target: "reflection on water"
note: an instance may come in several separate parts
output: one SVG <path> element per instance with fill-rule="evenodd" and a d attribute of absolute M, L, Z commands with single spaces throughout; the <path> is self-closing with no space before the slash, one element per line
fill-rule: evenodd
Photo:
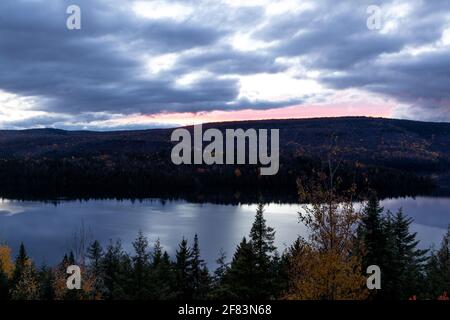
<path fill-rule="evenodd" d="M 108 200 L 91 200 L 86 202 L 66 201 L 57 205 L 39 202 L 20 202 L 5 200 L 0 202 L 0 241 L 6 241 L 16 251 L 21 241 L 25 243 L 30 255 L 38 262 L 53 264 L 59 262 L 64 253 L 71 247 L 74 233 L 83 225 L 88 229 L 92 239 L 97 239 L 106 245 L 110 239 L 122 239 L 125 249 L 131 251 L 131 243 L 140 229 L 154 242 L 158 237 L 166 249 L 173 255 L 182 236 L 192 240 L 196 232 L 199 236 L 202 254 L 208 264 L 213 265 L 220 249 L 224 248 L 230 260 L 236 246 L 243 237 L 248 235 L 255 213 L 256 205 L 231 206 L 232 205 L 195 204 L 182 201 L 163 202 L 156 200 L 149 200 L 141 202 Z M 450 198 L 419 198 L 388 199 L 382 202 L 384 208 L 395 211 L 402 206 L 405 213 L 413 218 L 415 222 L 412 227 L 418 234 L 422 247 L 428 247 L 434 243 L 438 246 L 450 220 Z M 281 252 L 294 241 L 298 235 L 306 236 L 306 229 L 298 220 L 299 205 L 280 204 L 271 204 L 266 207 L 266 217 L 268 224 L 276 229 L 276 244 Z"/>

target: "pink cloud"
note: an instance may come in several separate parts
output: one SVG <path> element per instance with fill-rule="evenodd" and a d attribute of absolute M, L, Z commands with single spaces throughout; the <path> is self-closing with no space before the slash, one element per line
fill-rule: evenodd
<path fill-rule="evenodd" d="M 360 116 L 374 117 L 393 118 L 400 107 L 397 101 L 365 92 L 350 89 L 348 90 L 340 91 L 329 97 L 324 102 L 289 106 L 262 110 L 257 109 L 229 110 L 220 110 L 204 112 L 177 112 L 127 116 L 113 120 L 115 125 L 120 124 L 135 124 L 144 125 L 146 124 L 166 126 L 182 126 L 203 123 L 233 121 L 253 120 L 276 119 L 310 118 L 327 117 Z"/>
<path fill-rule="evenodd" d="M 201 123 L 249 120 L 278 119 L 304 118 L 327 117 L 356 116 L 381 117 L 392 117 L 395 104 L 390 102 L 380 103 L 357 103 L 342 102 L 333 104 L 300 105 L 278 108 L 262 110 L 257 110 L 249 109 L 233 111 L 218 111 L 191 113 L 163 113 L 152 115 L 141 115 L 134 118 L 133 121 L 140 122 L 147 122 L 166 124 L 191 125 Z"/>

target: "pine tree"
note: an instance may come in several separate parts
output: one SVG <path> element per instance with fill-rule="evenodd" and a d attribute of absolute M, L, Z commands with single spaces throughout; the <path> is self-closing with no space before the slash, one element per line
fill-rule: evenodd
<path fill-rule="evenodd" d="M 154 246 L 154 247 L 152 255 L 152 267 L 154 268 L 159 265 L 162 261 L 163 257 L 163 250 L 160 241 L 160 239 L 158 238 Z"/>
<path fill-rule="evenodd" d="M 446 233 L 444 235 L 439 250 L 432 252 L 428 260 L 426 267 L 426 277 L 428 286 L 427 290 L 428 294 L 427 298 L 434 299 L 444 294 L 450 294 L 450 224 Z"/>
<path fill-rule="evenodd" d="M 52 290 L 54 294 L 54 298 L 57 300 L 79 300 L 84 293 L 77 290 L 68 290 L 67 285 L 67 268 L 71 265 L 75 265 L 74 256 L 72 252 L 69 255 L 65 254 L 62 260 L 58 265 L 55 270 L 54 275 L 54 279 L 52 287 Z M 82 285 L 85 281 L 87 279 L 83 276 Z"/>
<path fill-rule="evenodd" d="M 18 282 L 22 275 L 27 265 L 27 262 L 29 259 L 27 255 L 25 247 L 23 243 L 22 242 L 19 248 L 19 253 L 17 257 L 16 257 L 14 270 L 12 278 L 12 285 L 15 286 Z"/>
<path fill-rule="evenodd" d="M 102 265 L 104 276 L 105 298 L 110 300 L 114 298 L 113 294 L 117 285 L 117 278 L 119 271 L 119 266 L 122 252 L 121 243 L 117 241 L 114 245 L 111 241 L 106 249 L 105 255 L 102 260 Z"/>
<path fill-rule="evenodd" d="M 259 298 L 259 292 L 254 291 L 256 286 L 257 286 L 255 274 L 257 266 L 257 258 L 253 250 L 252 244 L 244 237 L 240 244 L 238 245 L 229 269 L 224 280 L 224 286 L 223 291 L 230 295 L 225 298 L 234 299 L 254 299 Z"/>
<path fill-rule="evenodd" d="M 76 260 L 74 254 L 73 250 L 72 252 L 71 250 L 68 257 L 68 264 L 70 265 L 74 265 L 76 264 Z"/>
<path fill-rule="evenodd" d="M 368 202 L 364 209 L 360 224 L 357 231 L 358 243 L 356 252 L 362 256 L 362 266 L 363 272 L 371 265 L 378 265 L 383 275 L 383 283 L 381 292 L 373 290 L 370 292 L 373 297 L 382 299 L 384 291 L 384 284 L 388 284 L 390 277 L 389 271 L 390 267 L 390 262 L 393 257 L 392 247 L 390 247 L 388 241 L 390 237 L 388 228 L 386 226 L 385 217 L 382 215 L 384 210 L 374 192 L 369 198 Z"/>
<path fill-rule="evenodd" d="M 149 246 L 147 238 L 143 234 L 140 230 L 137 239 L 132 243 L 136 254 L 132 257 L 133 265 L 133 290 L 136 299 L 146 299 L 150 298 L 149 279 L 150 281 L 150 259 Z"/>
<path fill-rule="evenodd" d="M 133 281 L 132 283 L 133 275 L 133 268 L 132 261 L 127 253 L 122 252 L 120 256 L 118 267 L 118 271 L 116 274 L 116 283 L 112 295 L 114 299 L 119 300 L 125 300 L 132 299 L 134 295 L 133 288 Z"/>
<path fill-rule="evenodd" d="M 192 248 L 192 283 L 193 295 L 194 299 L 205 299 L 208 292 L 210 288 L 210 277 L 209 272 L 203 259 L 201 259 L 200 254 L 199 243 L 197 234 L 195 234 L 194 239 L 194 244 Z"/>
<path fill-rule="evenodd" d="M 266 221 L 264 217 L 264 205 L 260 203 L 257 208 L 255 219 L 250 232 L 250 237 L 252 245 L 254 249 L 255 254 L 261 264 L 268 264 L 272 255 L 276 249 L 274 245 L 275 233 L 274 229 L 266 225 Z"/>
<path fill-rule="evenodd" d="M 152 291 L 152 299 L 157 300 L 169 300 L 174 299 L 176 295 L 175 291 L 176 283 L 176 274 L 173 266 L 170 260 L 169 254 L 165 251 L 164 252 L 159 239 L 158 239 L 155 244 L 152 255 L 151 277 Z"/>
<path fill-rule="evenodd" d="M 283 269 L 284 265 L 283 264 L 283 260 L 280 256 L 276 250 L 271 262 L 268 274 L 270 275 L 269 283 L 270 287 L 268 294 L 270 298 L 274 298 L 276 299 L 280 297 L 283 292 L 286 292 L 287 288 L 287 284 L 285 281 L 285 274 Z"/>
<path fill-rule="evenodd" d="M 291 269 L 292 271 L 295 267 L 295 262 L 296 258 L 300 255 L 303 249 L 305 242 L 303 238 L 299 236 L 292 245 L 287 248 L 283 253 L 280 263 L 280 279 L 282 287 L 287 289 L 289 284 L 289 275 Z"/>
<path fill-rule="evenodd" d="M 212 280 L 211 286 L 212 288 L 208 296 L 214 300 L 221 299 L 225 299 L 231 295 L 226 289 L 225 283 L 225 279 L 229 270 L 229 265 L 226 261 L 226 255 L 222 248 L 219 252 L 218 258 L 215 260 L 218 266 L 215 270 L 213 275 Z"/>
<path fill-rule="evenodd" d="M 404 215 L 401 208 L 388 222 L 388 227 L 391 231 L 390 239 L 392 239 L 393 254 L 393 258 L 390 262 L 391 269 L 387 270 L 391 280 L 388 285 L 384 290 L 384 295 L 388 295 L 389 299 L 407 299 L 415 295 L 420 294 L 423 288 L 422 285 L 424 281 L 423 277 L 424 263 L 426 259 L 425 255 L 428 250 L 421 250 L 417 248 L 419 242 L 416 238 L 416 233 L 411 233 L 409 229 L 413 220 Z"/>
<path fill-rule="evenodd" d="M 364 269 L 370 265 L 377 265 L 381 267 L 385 264 L 383 260 L 386 255 L 386 249 L 387 245 L 385 244 L 386 236 L 383 227 L 383 220 L 381 215 L 383 212 L 383 207 L 381 207 L 379 201 L 373 193 L 364 209 L 364 213 L 361 219 L 360 227 L 359 231 L 363 234 L 361 235 L 364 247 L 363 264 Z"/>
<path fill-rule="evenodd" d="M 39 283 L 37 279 L 37 274 L 33 264 L 29 257 L 27 255 L 25 247 L 22 242 L 20 246 L 18 255 L 15 262 L 15 267 L 13 275 L 11 293 L 11 298 L 15 300 L 35 300 L 39 299 L 40 288 L 39 287 Z"/>
<path fill-rule="evenodd" d="M 130 283 L 132 278 L 133 272 L 130 258 L 127 254 L 123 252 L 121 241 L 116 241 L 116 243 L 110 243 L 107 248 L 104 256 L 102 262 L 104 276 L 105 298 L 108 299 L 129 299 L 131 294 L 131 285 Z"/>
<path fill-rule="evenodd" d="M 28 259 L 24 264 L 22 269 L 20 275 L 14 284 L 13 288 L 11 290 L 11 298 L 14 300 L 38 300 L 40 296 L 40 289 L 35 268 L 31 261 Z"/>
<path fill-rule="evenodd" d="M 276 293 L 275 287 L 279 285 L 278 270 L 279 263 L 274 258 L 276 249 L 274 245 L 275 232 L 272 228 L 267 226 L 264 216 L 264 206 L 261 202 L 257 208 L 255 219 L 250 232 L 250 241 L 256 260 L 255 276 L 256 281 L 254 289 L 256 296 L 265 299 L 273 297 Z"/>
<path fill-rule="evenodd" d="M 187 240 L 183 238 L 176 253 L 176 260 L 175 265 L 177 277 L 176 276 L 177 286 L 177 299 L 192 299 L 193 297 L 192 269 L 192 252 L 188 245 Z"/>
<path fill-rule="evenodd" d="M 425 268 L 426 276 L 426 281 L 427 285 L 426 290 L 426 299 L 434 299 L 444 292 L 443 289 L 444 288 L 443 283 L 443 276 L 440 269 L 437 253 L 434 250 L 430 255 Z"/>
<path fill-rule="evenodd" d="M 274 245 L 274 241 L 275 233 L 273 228 L 267 226 L 264 216 L 264 206 L 260 203 L 258 206 L 254 222 L 250 232 L 250 242 L 244 237 L 240 244 L 237 248 L 230 266 L 225 273 L 220 287 L 215 287 L 215 294 L 224 297 L 242 299 L 268 299 L 273 298 L 277 295 L 282 282 L 280 270 L 281 264 Z"/>
<path fill-rule="evenodd" d="M 440 248 L 437 253 L 437 256 L 439 264 L 439 268 L 442 275 L 442 285 L 441 294 L 445 292 L 448 294 L 450 293 L 450 224 L 446 233 L 443 237 Z"/>
<path fill-rule="evenodd" d="M 44 265 L 40 269 L 38 273 L 38 278 L 40 290 L 40 299 L 43 300 L 54 300 L 55 298 L 55 294 L 53 285 L 55 280 L 55 277 L 53 272 L 51 268 Z"/>
<path fill-rule="evenodd" d="M 87 257 L 89 262 L 89 266 L 88 271 L 90 275 L 94 282 L 91 294 L 91 299 L 97 299 L 101 298 L 104 292 L 104 277 L 102 261 L 104 255 L 102 246 L 100 245 L 99 241 L 95 240 L 87 249 Z"/>
<path fill-rule="evenodd" d="M 54 296 L 56 300 L 61 300 L 66 299 L 67 289 L 66 280 L 67 276 L 66 272 L 67 268 L 70 264 L 69 265 L 69 260 L 67 255 L 66 253 L 63 257 L 62 261 L 55 267 L 54 274 L 54 280 L 52 286 L 52 291 L 54 292 Z"/>
<path fill-rule="evenodd" d="M 229 265 L 226 261 L 226 253 L 225 253 L 222 248 L 219 252 L 218 259 L 217 257 L 216 262 L 218 266 L 214 272 L 213 280 L 213 284 L 215 287 L 219 287 L 222 281 L 225 277 L 227 273 L 229 270 Z"/>
<path fill-rule="evenodd" d="M 287 265 L 291 263 L 295 256 L 296 256 L 301 253 L 304 249 L 305 244 L 305 240 L 301 237 L 299 236 L 290 247 L 287 248 L 283 255 L 283 259 Z"/>
<path fill-rule="evenodd" d="M 87 252 L 87 258 L 89 259 L 89 263 L 91 268 L 96 275 L 100 275 L 101 273 L 101 262 L 103 255 L 103 249 L 99 242 L 99 241 L 96 240 L 88 247 Z"/>

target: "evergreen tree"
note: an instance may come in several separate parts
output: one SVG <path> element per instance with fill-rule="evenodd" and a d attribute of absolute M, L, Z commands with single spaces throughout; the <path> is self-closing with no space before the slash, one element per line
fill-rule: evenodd
<path fill-rule="evenodd" d="M 230 266 L 225 275 L 220 289 L 216 291 L 222 295 L 229 295 L 229 298 L 246 299 L 269 299 L 277 296 L 281 283 L 280 260 L 276 252 L 274 241 L 275 233 L 273 228 L 267 226 L 264 216 L 264 205 L 259 203 L 254 221 L 250 233 L 250 242 L 244 237 L 237 249 Z"/>
<path fill-rule="evenodd" d="M 33 265 L 29 261 L 26 267 L 22 271 L 21 275 L 18 279 L 11 291 L 11 298 L 14 300 L 38 300 L 40 295 L 39 283 L 36 276 L 36 271 Z"/>
<path fill-rule="evenodd" d="M 40 293 L 39 295 L 41 300 L 54 300 L 55 298 L 55 293 L 53 285 L 55 280 L 54 274 L 51 268 L 44 265 L 40 269 L 38 273 L 38 277 Z"/>
<path fill-rule="evenodd" d="M 289 274 L 291 269 L 292 271 L 295 267 L 296 258 L 301 254 L 304 248 L 305 244 L 305 240 L 299 236 L 290 247 L 288 247 L 282 255 L 279 268 L 280 268 L 280 277 L 281 287 L 285 289 L 286 292 L 289 285 Z"/>
<path fill-rule="evenodd" d="M 274 256 L 272 259 L 272 263 L 270 264 L 270 268 L 268 273 L 270 276 L 270 280 L 268 284 L 270 285 L 269 289 L 267 293 L 269 297 L 274 299 L 278 298 L 281 294 L 287 290 L 287 284 L 288 283 L 284 282 L 285 278 L 285 274 L 283 268 L 283 260 L 280 256 L 276 250 Z"/>
<path fill-rule="evenodd" d="M 88 271 L 94 282 L 91 294 L 92 298 L 95 299 L 101 298 L 104 292 L 104 278 L 102 260 L 104 255 L 102 246 L 100 245 L 99 241 L 95 240 L 95 241 L 91 243 L 87 250 L 87 257 L 89 262 L 89 266 Z"/>
<path fill-rule="evenodd" d="M 432 251 L 428 260 L 425 268 L 426 276 L 426 284 L 427 282 L 426 291 L 426 299 L 434 299 L 444 292 L 446 292 L 441 290 L 445 287 L 442 284 L 443 280 L 436 251 Z"/>
<path fill-rule="evenodd" d="M 259 292 L 254 289 L 259 286 L 257 283 L 257 277 L 255 277 L 257 265 L 257 258 L 253 250 L 253 245 L 244 237 L 240 244 L 238 245 L 229 269 L 224 280 L 224 286 L 223 291 L 230 295 L 225 298 L 236 299 L 255 299 L 259 298 Z"/>
<path fill-rule="evenodd" d="M 359 230 L 362 234 L 361 235 L 364 247 L 363 264 L 364 269 L 371 265 L 377 265 L 381 267 L 384 265 L 384 260 L 386 256 L 386 248 L 387 248 L 385 231 L 383 227 L 383 216 L 382 218 L 383 209 L 380 205 L 379 201 L 374 194 L 372 194 L 364 210 Z"/>
<path fill-rule="evenodd" d="M 65 254 L 62 260 L 62 261 L 59 266 L 60 267 L 63 269 L 64 269 L 69 265 L 70 265 L 68 256 L 66 255 L 68 254 Z"/>
<path fill-rule="evenodd" d="M 11 298 L 14 300 L 35 300 L 39 299 L 39 295 L 40 291 L 39 284 L 37 277 L 37 273 L 33 264 L 27 255 L 23 242 L 20 246 L 18 255 L 15 262 L 15 269 L 13 274 L 13 278 L 11 292 Z"/>
<path fill-rule="evenodd" d="M 442 240 L 440 249 L 438 250 L 437 255 L 439 265 L 439 269 L 442 276 L 442 285 L 441 294 L 445 292 L 448 294 L 450 293 L 450 224 L 448 229 Z"/>
<path fill-rule="evenodd" d="M 192 273 L 192 252 L 188 245 L 187 240 L 183 238 L 176 253 L 176 260 L 175 265 L 177 277 L 176 276 L 177 290 L 177 299 L 193 299 Z"/>
<path fill-rule="evenodd" d="M 18 282 L 22 275 L 27 265 L 27 262 L 29 259 L 27 255 L 25 247 L 23 243 L 22 242 L 19 248 L 19 253 L 17 257 L 16 257 L 14 270 L 12 278 L 12 285 L 15 286 Z"/>
<path fill-rule="evenodd" d="M 76 261 L 73 251 L 70 251 L 68 258 L 68 264 L 71 265 L 75 265 L 76 263 Z"/>
<path fill-rule="evenodd" d="M 274 229 L 266 225 L 266 221 L 264 217 L 264 205 L 260 203 L 257 208 L 255 219 L 250 232 L 250 241 L 256 260 L 256 265 L 254 277 L 256 278 L 255 288 L 254 286 L 255 295 L 261 298 L 272 298 L 277 292 L 276 287 L 280 285 L 279 273 L 278 266 L 279 268 L 278 258 L 275 262 L 276 250 L 274 245 L 275 233 Z"/>
<path fill-rule="evenodd" d="M 369 198 L 368 202 L 364 209 L 362 218 L 357 231 L 358 242 L 357 247 L 357 253 L 361 254 L 362 258 L 362 268 L 364 273 L 369 265 L 375 265 L 379 266 L 383 276 L 383 282 L 382 289 L 378 292 L 373 290 L 369 293 L 374 297 L 382 299 L 384 292 L 384 285 L 389 283 L 391 280 L 391 276 L 389 272 L 390 268 L 390 262 L 393 258 L 393 250 L 388 241 L 390 239 L 389 230 L 386 225 L 386 220 L 383 214 L 384 210 L 375 194 L 373 193 Z"/>
<path fill-rule="evenodd" d="M 127 253 L 122 252 L 120 258 L 118 267 L 118 271 L 116 275 L 116 284 L 114 288 L 113 295 L 114 299 L 119 300 L 125 300 L 132 299 L 134 295 L 133 288 L 134 287 L 132 282 L 133 276 L 133 268 L 132 261 Z"/>
<path fill-rule="evenodd" d="M 208 292 L 210 288 L 210 279 L 209 272 L 203 259 L 201 259 L 200 254 L 199 243 L 197 234 L 195 234 L 194 239 L 194 244 L 192 250 L 192 260 L 191 264 L 192 266 L 192 281 L 193 297 L 196 299 L 205 299 Z"/>
<path fill-rule="evenodd" d="M 140 230 L 137 239 L 132 243 L 136 254 L 132 257 L 133 265 L 133 290 L 136 299 L 146 299 L 150 298 L 149 279 L 150 281 L 150 259 L 149 246 L 147 238 L 143 234 Z"/>
<path fill-rule="evenodd" d="M 96 240 L 88 247 L 87 252 L 87 257 L 89 260 L 89 265 L 96 275 L 100 275 L 101 273 L 101 263 L 103 255 L 103 249 L 99 242 L 99 241 Z"/>
<path fill-rule="evenodd" d="M 264 205 L 260 203 L 257 208 L 255 219 L 250 232 L 250 237 L 254 252 L 256 256 L 261 264 L 268 264 L 272 255 L 276 249 L 274 245 L 275 233 L 274 229 L 266 225 L 266 221 L 264 217 Z"/>
<path fill-rule="evenodd" d="M 102 261 L 104 277 L 105 297 L 107 299 L 130 299 L 130 281 L 133 272 L 130 258 L 123 251 L 121 241 L 116 241 L 116 243 L 109 243 Z"/>
<path fill-rule="evenodd" d="M 216 261 L 218 266 L 215 270 L 212 278 L 211 285 L 211 290 L 208 298 L 215 299 L 225 299 L 231 295 L 226 289 L 225 283 L 225 279 L 229 270 L 229 265 L 226 261 L 226 256 L 225 252 L 221 249 L 218 257 Z"/>
<path fill-rule="evenodd" d="M 229 265 L 226 261 L 226 254 L 222 249 L 219 251 L 219 255 L 216 261 L 216 262 L 218 266 L 214 272 L 214 283 L 219 284 L 221 281 L 225 276 L 229 269 Z"/>
<path fill-rule="evenodd" d="M 115 290 L 117 278 L 119 270 L 119 267 L 122 251 L 120 242 L 116 242 L 114 245 L 111 241 L 106 249 L 104 257 L 102 261 L 102 265 L 104 276 L 105 298 L 110 299 L 114 298 L 113 294 Z"/>
<path fill-rule="evenodd" d="M 73 253 L 68 254 L 70 255 L 65 254 L 61 262 L 57 267 L 54 274 L 55 280 L 54 278 L 52 289 L 56 300 L 79 300 L 81 293 L 77 290 L 68 290 L 67 285 L 67 269 L 70 265 L 74 265 L 74 258 Z"/>
<path fill-rule="evenodd" d="M 450 224 L 446 233 L 443 237 L 439 250 L 432 252 L 427 263 L 426 270 L 426 275 L 428 287 L 427 289 L 428 293 L 427 298 L 434 299 L 446 293 L 449 294 L 450 292 Z"/>
<path fill-rule="evenodd" d="M 387 227 L 390 231 L 391 246 L 393 251 L 393 257 L 390 262 L 390 267 L 387 271 L 390 277 L 390 281 L 384 291 L 384 295 L 391 299 L 407 299 L 415 295 L 419 295 L 423 288 L 422 286 L 424 281 L 423 276 L 424 263 L 426 259 L 425 255 L 428 250 L 421 250 L 417 248 L 419 242 L 416 238 L 416 233 L 411 233 L 409 229 L 413 220 L 404 215 L 401 208 L 395 215 L 388 220 Z"/>
<path fill-rule="evenodd" d="M 163 251 L 159 238 L 155 244 L 152 255 L 151 277 L 152 291 L 152 299 L 165 300 L 169 300 L 174 299 L 176 295 L 175 291 L 176 281 L 176 274 L 167 252 Z"/>
<path fill-rule="evenodd" d="M 152 267 L 154 268 L 159 265 L 162 261 L 163 257 L 163 250 L 160 241 L 160 239 L 158 238 L 154 246 L 154 248 L 152 254 Z"/>

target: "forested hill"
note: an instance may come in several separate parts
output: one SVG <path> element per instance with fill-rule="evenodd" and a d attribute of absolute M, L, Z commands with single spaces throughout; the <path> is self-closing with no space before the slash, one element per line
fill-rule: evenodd
<path fill-rule="evenodd" d="M 437 123 L 362 117 L 344 117 L 340 118 L 329 118 L 253 121 L 214 123 L 204 125 L 204 129 L 211 127 L 222 129 L 229 128 L 255 128 L 280 129 L 280 146 L 281 152 L 291 152 L 302 155 L 322 155 L 329 150 L 329 146 L 333 136 L 337 136 L 337 145 L 342 150 L 346 157 L 354 159 L 382 159 L 387 161 L 400 159 L 432 163 L 440 161 L 446 162 L 450 161 L 450 123 Z M 171 148 L 170 135 L 173 129 L 156 129 L 129 131 L 96 132 L 92 131 L 68 131 L 56 129 L 32 129 L 19 131 L 11 130 L 0 130 L 0 158 L 23 157 L 47 157 L 97 155 L 108 155 L 122 153 L 150 153 Z"/>
<path fill-rule="evenodd" d="M 72 190 L 86 184 L 87 179 L 97 179 L 112 186 L 127 185 L 129 190 L 138 186 L 152 189 L 139 179 L 145 177 L 153 187 L 159 189 L 166 179 L 178 187 L 191 188 L 190 182 L 200 188 L 212 180 L 225 188 L 240 188 L 244 185 L 251 185 L 258 176 L 253 168 L 230 166 L 205 167 L 185 166 L 176 167 L 170 163 L 170 152 L 174 143 L 170 142 L 171 129 L 159 129 L 105 132 L 81 131 L 67 131 L 54 129 L 0 130 L 0 192 L 6 188 L 6 182 L 19 186 L 21 181 L 40 186 L 44 183 L 58 186 L 58 190 Z M 340 157 L 346 160 L 347 165 L 366 171 L 373 167 L 386 169 L 389 173 L 387 177 L 395 171 L 400 174 L 445 178 L 450 168 L 450 123 L 436 123 L 364 117 L 344 117 L 336 118 L 273 120 L 215 123 L 204 125 L 204 129 L 211 127 L 222 129 L 231 128 L 280 129 L 280 173 L 275 177 L 259 179 L 258 183 L 268 178 L 267 185 L 277 186 L 276 179 L 291 187 L 297 176 L 310 169 L 326 158 L 334 141 Z M 236 178 L 236 168 L 240 172 Z"/>

